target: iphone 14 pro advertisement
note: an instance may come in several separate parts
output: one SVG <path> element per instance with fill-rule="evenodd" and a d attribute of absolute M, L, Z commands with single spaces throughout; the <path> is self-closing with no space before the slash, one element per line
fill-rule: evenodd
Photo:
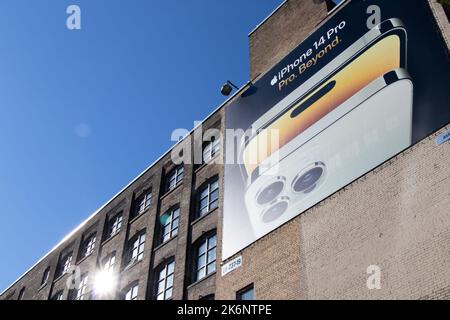
<path fill-rule="evenodd" d="M 226 137 L 223 243 L 223 259 L 228 258 L 393 157 L 446 125 L 450 122 L 450 66 L 449 53 L 426 0 L 352 0 L 345 3 L 335 15 L 313 33 L 285 58 L 242 93 L 225 109 Z"/>

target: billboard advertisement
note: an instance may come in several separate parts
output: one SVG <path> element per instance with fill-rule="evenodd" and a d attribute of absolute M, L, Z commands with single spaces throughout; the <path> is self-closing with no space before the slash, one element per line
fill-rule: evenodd
<path fill-rule="evenodd" d="M 439 31 L 427 2 L 423 0 L 353 0 L 346 2 L 340 10 L 287 56 L 240 95 L 225 110 L 227 149 L 225 159 L 223 241 L 223 259 L 227 259 L 252 243 L 305 211 L 404 150 L 450 122 L 450 67 L 449 52 Z"/>

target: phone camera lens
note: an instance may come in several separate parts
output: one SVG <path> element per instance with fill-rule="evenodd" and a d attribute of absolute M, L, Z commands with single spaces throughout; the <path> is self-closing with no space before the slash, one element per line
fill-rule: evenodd
<path fill-rule="evenodd" d="M 279 178 L 280 180 L 271 183 L 269 186 L 265 187 L 258 193 L 257 198 L 257 203 L 260 205 L 264 205 L 271 202 L 277 198 L 280 195 L 284 188 L 284 181 Z"/>
<path fill-rule="evenodd" d="M 281 200 L 277 202 L 266 210 L 264 212 L 262 216 L 262 219 L 264 223 L 269 223 L 275 220 L 284 214 L 288 208 L 289 204 L 287 200 L 288 199 L 284 200 Z"/>
<path fill-rule="evenodd" d="M 312 192 L 316 187 L 318 182 L 324 174 L 325 168 L 324 163 L 316 163 L 313 168 L 310 169 L 303 173 L 300 173 L 294 180 L 292 187 L 295 192 L 300 193 L 304 193 L 306 194 Z"/>

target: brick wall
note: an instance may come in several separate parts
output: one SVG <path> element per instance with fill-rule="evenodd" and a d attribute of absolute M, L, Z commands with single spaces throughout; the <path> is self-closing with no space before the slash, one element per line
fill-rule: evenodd
<path fill-rule="evenodd" d="M 436 146 L 433 135 L 324 201 L 243 251 L 244 266 L 228 275 L 217 278 L 217 298 L 222 299 L 234 299 L 236 291 L 251 283 L 255 283 L 255 298 L 260 299 L 423 299 L 441 297 L 450 298 L 450 245 L 450 144 Z M 371 265 L 378 265 L 382 270 L 381 290 L 368 290 L 366 283 L 368 277 L 367 268 Z"/>

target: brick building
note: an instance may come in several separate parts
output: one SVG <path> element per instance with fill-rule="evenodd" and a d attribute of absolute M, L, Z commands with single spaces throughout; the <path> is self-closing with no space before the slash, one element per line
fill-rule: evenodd
<path fill-rule="evenodd" d="M 205 144 L 198 127 L 184 141 L 202 152 L 203 157 L 212 161 L 202 165 L 185 164 L 179 167 L 172 163 L 170 150 L 78 227 L 0 295 L 0 299 L 194 299 L 342 299 L 423 299 L 450 298 L 450 277 L 448 273 L 450 262 L 450 173 L 449 144 L 436 145 L 435 136 L 449 129 L 450 125 L 430 136 L 243 250 L 237 255 L 243 258 L 243 266 L 221 277 L 223 166 L 213 161 L 222 157 L 223 141 L 215 140 Z M 328 10 L 333 9 L 330 1 L 287 0 L 249 34 L 250 56 L 250 79 L 257 79 L 300 43 L 319 25 L 328 19 Z M 447 8 L 431 0 L 430 6 L 445 40 L 450 49 L 450 27 Z M 108 295 L 99 297 L 92 291 L 102 269 L 114 270 L 115 286 Z M 224 129 L 223 111 L 232 100 L 232 96 L 203 122 L 202 129 Z M 380 290 L 367 290 L 367 266 L 380 265 L 383 285 Z"/>

